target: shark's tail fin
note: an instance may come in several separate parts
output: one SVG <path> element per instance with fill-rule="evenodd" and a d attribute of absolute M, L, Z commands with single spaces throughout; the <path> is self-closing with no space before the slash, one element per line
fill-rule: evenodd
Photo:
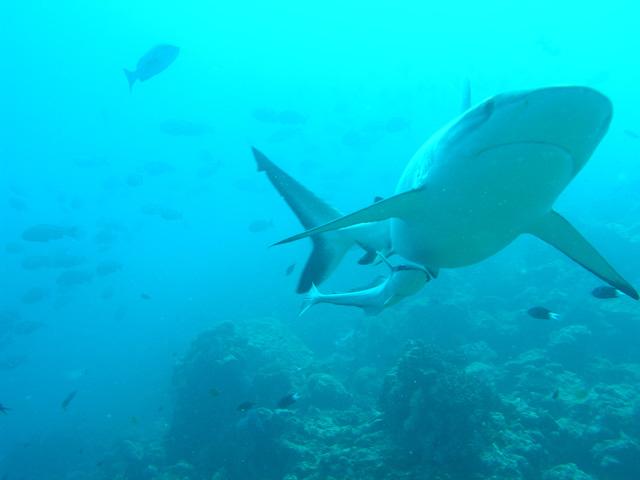
<path fill-rule="evenodd" d="M 351 240 L 338 232 L 337 236 L 324 234 L 311 237 L 313 244 L 313 249 L 302 272 L 297 288 L 297 293 L 304 293 L 310 290 L 315 284 L 319 284 L 326 280 L 338 265 L 346 253 L 354 243 Z"/>
<path fill-rule="evenodd" d="M 265 172 L 270 181 L 306 229 L 310 229 L 329 222 L 342 216 L 340 212 L 329 205 L 268 159 L 262 152 L 252 147 L 252 151 L 257 164 L 258 171 Z M 301 275 L 297 289 L 297 293 L 306 293 L 314 284 L 319 285 L 331 274 L 345 254 L 356 242 L 355 238 L 347 233 L 338 231 L 325 234 L 315 235 L 311 238 L 313 242 L 313 250 Z"/>
<path fill-rule="evenodd" d="M 133 86 L 137 79 L 137 77 L 136 72 L 131 71 L 127 69 L 124 69 L 124 73 L 127 79 L 129 86 L 129 90 L 132 91 Z"/>
<path fill-rule="evenodd" d="M 302 316 L 305 312 L 318 302 L 318 300 L 321 295 L 320 291 L 318 290 L 316 286 L 312 283 L 309 290 L 306 294 L 303 300 L 298 316 Z"/>

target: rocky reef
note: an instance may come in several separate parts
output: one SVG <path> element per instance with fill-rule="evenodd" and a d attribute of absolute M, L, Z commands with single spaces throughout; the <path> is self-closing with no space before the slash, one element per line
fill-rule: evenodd
<path fill-rule="evenodd" d="M 462 475 L 482 471 L 482 452 L 494 443 L 497 435 L 490 427 L 491 411 L 501 408 L 498 399 L 487 386 L 455 364 L 436 348 L 419 342 L 410 342 L 394 368 L 387 374 L 381 394 L 380 404 L 383 415 L 385 429 L 393 436 L 398 458 L 406 465 L 413 465 L 430 473 L 441 471 L 451 474 L 458 472 Z"/>
<path fill-rule="evenodd" d="M 412 305 L 402 318 L 372 320 L 349 331 L 339 330 L 332 353 L 315 349 L 289 325 L 269 319 L 220 324 L 198 336 L 174 370 L 173 408 L 167 431 L 161 439 L 123 443 L 116 452 L 108 478 L 163 480 L 314 480 L 363 479 L 504 480 L 621 479 L 640 478 L 640 364 L 611 361 L 604 347 L 595 341 L 607 327 L 604 317 L 587 325 L 576 320 L 531 330 L 531 335 L 521 340 L 531 348 L 513 349 L 508 343 L 523 334 L 513 322 L 478 312 L 475 320 L 459 309 L 442 304 L 438 307 L 443 316 L 450 315 L 467 329 L 465 341 L 448 335 L 436 346 L 434 330 L 425 330 L 419 322 L 420 306 Z M 281 398 L 296 393 L 295 401 L 280 403 Z M 484 333 L 491 329 L 498 333 L 491 338 Z"/>

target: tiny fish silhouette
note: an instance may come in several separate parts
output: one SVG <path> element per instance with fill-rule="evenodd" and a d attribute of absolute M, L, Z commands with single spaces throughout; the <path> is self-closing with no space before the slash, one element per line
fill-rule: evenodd
<path fill-rule="evenodd" d="M 287 267 L 285 271 L 285 275 L 288 276 L 292 274 L 295 268 L 296 265 L 297 264 L 293 263 Z"/>
<path fill-rule="evenodd" d="M 250 401 L 246 401 L 237 406 L 237 410 L 241 412 L 246 412 L 252 409 L 255 405 L 255 403 Z"/>
<path fill-rule="evenodd" d="M 542 320 L 558 319 L 560 315 L 544 307 L 537 306 L 531 308 L 527 311 L 528 315 L 534 318 Z"/>
<path fill-rule="evenodd" d="M 66 411 L 71 402 L 73 401 L 77 394 L 77 390 L 74 390 L 67 395 L 61 404 L 62 410 Z"/>
<path fill-rule="evenodd" d="M 141 293 L 140 298 L 146 300 L 150 300 L 152 298 L 151 295 L 150 295 L 146 293 Z"/>
<path fill-rule="evenodd" d="M 297 393 L 289 393 L 280 399 L 277 404 L 277 408 L 282 409 L 288 408 L 294 404 L 300 399 L 300 395 Z"/>

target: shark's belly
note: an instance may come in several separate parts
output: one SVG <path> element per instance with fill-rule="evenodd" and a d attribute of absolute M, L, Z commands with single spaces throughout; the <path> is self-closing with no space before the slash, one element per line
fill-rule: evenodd
<path fill-rule="evenodd" d="M 548 212 L 559 194 L 573 177 L 574 165 L 570 153 L 557 146 L 540 143 L 512 143 L 492 147 L 465 157 L 449 159 L 445 168 L 433 168 L 424 182 L 423 201 L 405 218 L 392 220 L 391 231 L 394 250 L 407 259 L 434 268 L 454 268 L 472 264 L 485 259 L 501 250 Z"/>

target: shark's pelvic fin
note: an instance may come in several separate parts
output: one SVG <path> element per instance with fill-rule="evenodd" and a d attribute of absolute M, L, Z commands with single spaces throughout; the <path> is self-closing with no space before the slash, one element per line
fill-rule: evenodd
<path fill-rule="evenodd" d="M 400 217 L 410 214 L 413 206 L 421 193 L 423 189 L 413 189 L 379 201 L 369 206 L 362 209 L 301 233 L 277 242 L 275 245 L 285 244 L 311 236 L 342 229 L 360 224 L 381 221 L 394 217 Z"/>
<path fill-rule="evenodd" d="M 640 298 L 636 290 L 618 273 L 608 263 L 597 251 L 568 221 L 555 211 L 551 211 L 539 222 L 531 228 L 529 232 L 562 252 L 576 262 L 609 284 L 637 301 Z"/>

